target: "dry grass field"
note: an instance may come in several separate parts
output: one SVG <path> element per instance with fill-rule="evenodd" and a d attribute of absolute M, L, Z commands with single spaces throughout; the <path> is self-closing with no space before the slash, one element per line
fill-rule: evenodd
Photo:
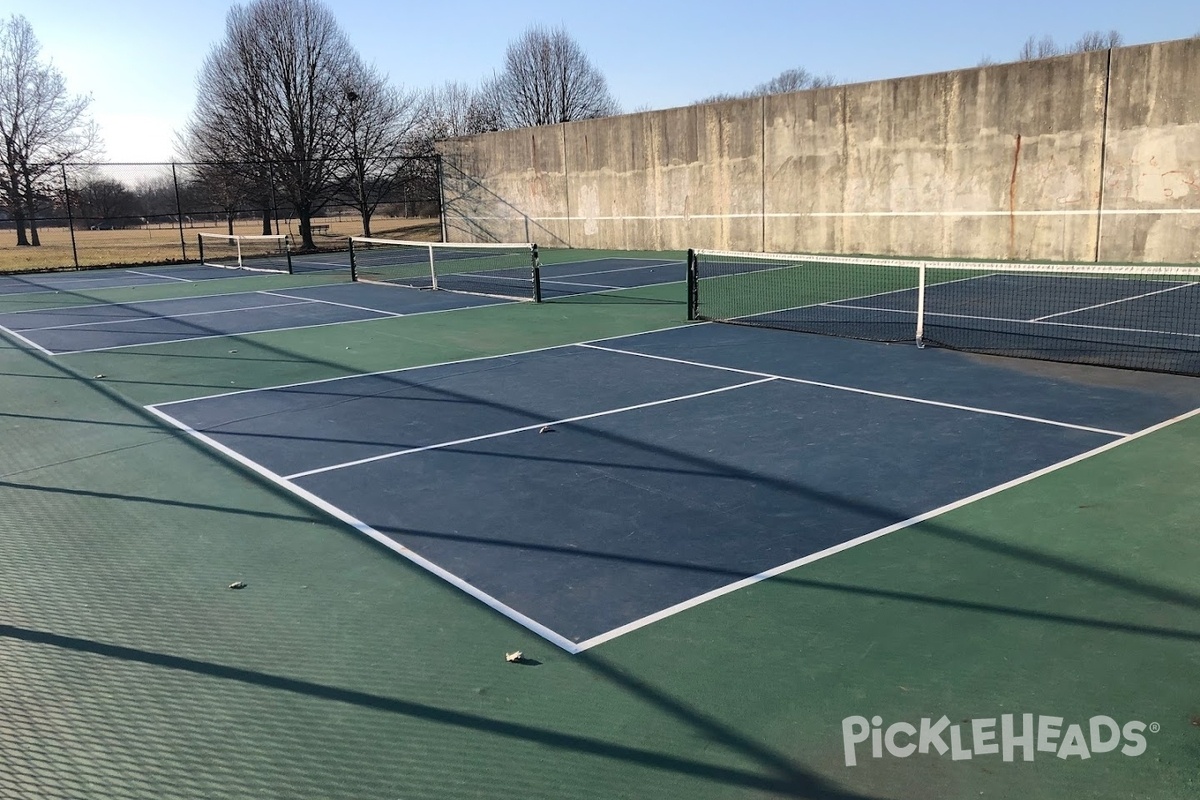
<path fill-rule="evenodd" d="M 227 233 L 227 226 L 183 227 L 183 242 L 187 245 L 185 260 L 179 228 L 152 226 L 119 230 L 76 230 L 75 243 L 80 267 L 98 267 L 116 265 L 161 264 L 197 259 L 197 233 Z M 38 247 L 17 247 L 15 230 L 0 230 L 0 272 L 60 269 L 73 269 L 71 234 L 66 228 L 48 228 L 39 231 L 42 246 Z M 372 236 L 436 241 L 441 237 L 438 219 L 376 217 L 372 222 Z M 350 217 L 314 218 L 313 226 L 328 226 L 314 237 L 319 248 L 333 249 L 343 246 L 345 237 L 362 234 L 360 220 Z M 234 233 L 248 235 L 262 233 L 257 222 L 243 222 L 235 225 Z M 290 234 L 298 243 L 298 221 L 280 219 L 280 232 Z"/>

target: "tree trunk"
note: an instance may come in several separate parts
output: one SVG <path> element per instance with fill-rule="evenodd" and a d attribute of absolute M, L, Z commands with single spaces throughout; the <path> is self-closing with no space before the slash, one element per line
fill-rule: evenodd
<path fill-rule="evenodd" d="M 228 235 L 233 236 L 234 234 L 234 216 L 232 212 L 227 212 L 227 225 Z"/>
<path fill-rule="evenodd" d="M 28 246 L 29 242 L 26 236 L 25 226 L 26 220 L 23 200 L 17 175 L 11 173 L 6 179 L 6 190 L 12 201 L 12 215 L 17 237 L 16 246 Z"/>
<path fill-rule="evenodd" d="M 25 175 L 25 187 L 24 200 L 28 213 L 28 225 L 31 237 L 30 244 L 35 247 L 40 246 L 40 239 L 37 224 L 37 216 L 36 197 L 28 172 Z"/>
<path fill-rule="evenodd" d="M 360 211 L 362 223 L 363 235 L 365 237 L 372 237 L 371 228 L 371 214 L 364 206 Z"/>
<path fill-rule="evenodd" d="M 262 235 L 273 235 L 271 210 L 265 207 L 262 211 L 262 215 L 261 219 L 262 223 Z"/>
<path fill-rule="evenodd" d="M 24 209 L 19 206 L 13 210 L 13 219 L 16 230 L 17 238 L 16 246 L 29 246 L 29 241 L 26 235 L 26 222 Z"/>
<path fill-rule="evenodd" d="M 306 206 L 298 206 L 296 208 L 296 212 L 299 222 L 299 229 L 301 240 L 301 249 L 306 250 L 315 250 L 311 222 L 311 210 Z"/>

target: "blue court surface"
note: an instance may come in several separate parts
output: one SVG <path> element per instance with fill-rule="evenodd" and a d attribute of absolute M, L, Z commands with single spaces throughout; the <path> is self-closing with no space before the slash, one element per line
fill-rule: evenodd
<path fill-rule="evenodd" d="M 550 299 L 622 289 L 634 288 L 682 281 L 686 280 L 686 266 L 683 260 L 618 258 L 601 258 L 588 261 L 582 261 L 560 264 L 542 264 L 541 269 L 543 299 Z"/>
<path fill-rule="evenodd" d="M 1200 383 L 1172 375 L 1140 375 L 1078 366 L 1041 364 L 733 326 L 703 325 L 493 357 L 158 404 L 149 410 L 569 651 L 578 652 L 724 593 L 893 531 L 1115 444 L 1200 406 Z"/>
<path fill-rule="evenodd" d="M 920 313 L 917 289 L 907 287 L 734 317 L 737 322 L 882 341 L 914 341 L 918 316 L 922 317 L 922 342 L 984 353 L 1200 375 L 1200 317 L 1194 312 L 1200 305 L 1200 282 L 1171 276 L 1101 276 L 982 272 L 967 278 L 928 283 Z"/>
<path fill-rule="evenodd" d="M 4 313 L 0 315 L 0 328 L 35 348 L 52 355 L 66 354 L 330 325 L 490 305 L 503 301 L 491 298 L 443 292 L 427 292 L 361 284 L 342 283 L 136 302 L 74 306 Z"/>
<path fill-rule="evenodd" d="M 123 303 L 98 304 L 0 313 L 0 328 L 51 356 L 227 336 L 287 330 L 476 307 L 510 301 L 495 297 L 452 292 L 436 292 L 359 283 L 334 284 Z M 544 267 L 543 292 L 547 299 L 681 281 L 684 277 L 684 264 L 660 260 L 610 258 Z M 11 276 L 0 279 L 0 293 L 65 292 L 161 283 L 263 275 L 259 272 L 214 267 L 196 266 L 132 271 Z M 324 265 L 337 265 L 343 253 L 309 255 L 310 263 L 295 258 L 294 264 L 309 263 L 311 272 Z"/>
<path fill-rule="evenodd" d="M 64 293 L 102 289 L 112 289 L 191 282 L 261 275 L 261 272 L 200 265 L 179 266 L 152 266 L 134 269 L 100 269 L 24 274 L 0 275 L 0 296 L 24 294 Z"/>

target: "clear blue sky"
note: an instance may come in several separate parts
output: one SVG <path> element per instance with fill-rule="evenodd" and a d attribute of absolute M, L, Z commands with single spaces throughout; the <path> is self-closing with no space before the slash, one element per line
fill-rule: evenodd
<path fill-rule="evenodd" d="M 1195 0 L 1158 0 L 1152 3 L 1062 0 L 992 2 L 912 0 L 893 2 L 803 2 L 799 0 L 696 1 L 612 0 L 591 3 L 474 1 L 406 3 L 384 0 L 326 0 L 358 52 L 408 89 L 426 89 L 452 79 L 473 84 L 500 67 L 506 45 L 530 25 L 564 26 L 608 79 L 611 91 L 625 111 L 676 107 L 719 93 L 742 91 L 796 66 L 852 83 L 976 66 L 985 55 L 999 61 L 1013 60 L 1027 37 L 1048 35 L 1067 45 L 1088 30 L 1119 30 L 1128 45 L 1181 38 L 1200 33 L 1200 7 Z M 0 15 L 23 14 L 73 92 L 90 94 L 105 144 L 104 157 L 112 161 L 165 161 L 174 154 L 174 134 L 190 115 L 196 75 L 208 50 L 222 38 L 227 3 L 123 0 L 3 0 Z"/>

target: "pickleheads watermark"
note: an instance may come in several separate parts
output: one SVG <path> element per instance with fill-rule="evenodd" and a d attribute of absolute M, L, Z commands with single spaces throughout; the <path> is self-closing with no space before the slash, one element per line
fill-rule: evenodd
<path fill-rule="evenodd" d="M 960 761 L 986 756 L 1000 756 L 1004 762 L 1014 762 L 1018 756 L 1025 761 L 1034 761 L 1038 753 L 1051 754 L 1060 759 L 1088 759 L 1095 755 L 1118 752 L 1125 757 L 1138 757 L 1147 750 L 1147 733 L 1156 734 L 1161 729 L 1157 722 L 1148 724 L 1134 720 L 1121 724 L 1109 716 L 1099 715 L 1082 722 L 1067 723 L 1063 717 L 1031 714 L 1005 714 L 997 718 L 970 719 L 953 725 L 946 715 L 935 721 L 930 718 L 922 718 L 915 724 L 904 721 L 892 722 L 885 727 L 883 717 L 850 716 L 841 721 L 846 767 L 856 766 L 860 757 L 859 746 L 869 742 L 870 757 L 880 759 L 886 754 L 898 758 L 934 752 L 939 756 L 950 755 L 951 760 Z"/>

